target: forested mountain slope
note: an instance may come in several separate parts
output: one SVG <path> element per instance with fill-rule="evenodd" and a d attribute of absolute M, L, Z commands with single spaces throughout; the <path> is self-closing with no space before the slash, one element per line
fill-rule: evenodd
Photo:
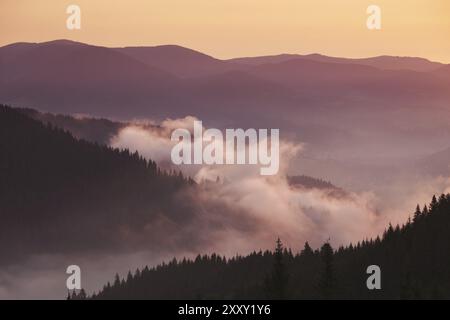
<path fill-rule="evenodd" d="M 389 226 L 382 237 L 365 241 L 335 250 L 326 242 L 319 251 L 313 251 L 307 242 L 301 253 L 295 254 L 283 248 L 279 241 L 275 252 L 256 252 L 245 257 L 240 256 L 229 259 L 215 255 L 207 256 L 199 256 L 194 260 L 171 261 L 150 269 L 146 267 L 128 275 L 125 279 L 116 278 L 112 284 L 108 283 L 101 292 L 93 296 L 94 299 L 243 299 L 288 298 L 294 299 L 315 298 L 360 298 L 377 299 L 381 298 L 406 299 L 450 298 L 450 195 L 442 195 L 439 199 L 433 198 L 432 202 L 423 209 L 418 208 L 409 221 L 402 226 Z M 378 265 L 381 270 L 381 290 L 368 290 L 366 284 L 367 277 L 366 270 L 369 265 Z"/>
<path fill-rule="evenodd" d="M 7 263 L 12 259 L 34 254 L 72 253 L 81 251 L 116 250 L 126 247 L 138 248 L 144 244 L 147 249 L 162 243 L 163 239 L 151 241 L 158 237 L 157 230 L 163 229 L 161 220 L 168 224 L 172 221 L 179 223 L 189 220 L 192 212 L 178 203 L 177 196 L 181 189 L 194 187 L 193 182 L 180 174 L 161 171 L 153 161 L 147 161 L 139 155 L 74 138 L 70 133 L 30 118 L 18 111 L 5 106 L 0 106 L 0 245 L 1 258 L 0 264 Z"/>

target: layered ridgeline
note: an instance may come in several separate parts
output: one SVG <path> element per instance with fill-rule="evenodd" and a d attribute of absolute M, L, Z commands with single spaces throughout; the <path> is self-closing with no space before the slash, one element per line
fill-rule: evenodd
<path fill-rule="evenodd" d="M 390 99 L 389 107 L 399 108 L 404 104 L 413 107 L 421 102 L 434 109 L 439 100 L 449 98 L 449 66 L 419 58 L 403 57 L 376 57 L 364 59 L 350 59 L 329 57 L 316 54 L 308 55 L 288 55 L 220 60 L 197 51 L 177 46 L 108 48 L 64 40 L 57 40 L 43 43 L 17 43 L 0 47 L 0 59 L 3 63 L 0 81 L 0 101 L 16 106 L 34 105 L 41 110 L 62 113 L 87 113 L 99 116 L 130 118 L 141 116 L 148 117 L 178 117 L 187 115 L 187 111 L 203 119 L 221 120 L 224 116 L 235 119 L 235 113 L 239 112 L 241 118 L 252 120 L 253 113 L 278 119 L 287 112 L 287 118 L 301 111 L 302 118 L 314 107 L 342 113 L 347 104 L 352 111 L 380 106 L 380 99 Z M 361 104 L 360 97 L 365 98 L 365 103 Z M 386 100 L 381 106 L 386 107 Z"/>
<path fill-rule="evenodd" d="M 179 173 L 167 172 L 158 168 L 155 162 L 146 160 L 136 153 L 114 149 L 105 145 L 128 123 L 116 122 L 105 119 L 82 118 L 38 112 L 31 109 L 16 109 L 0 106 L 0 234 L 1 264 L 15 263 L 21 258 L 28 258 L 34 255 L 77 255 L 139 252 L 143 250 L 158 254 L 171 251 L 180 252 L 201 252 L 204 247 L 213 243 L 210 235 L 228 228 L 239 230 L 242 226 L 251 225 L 249 217 L 241 216 L 235 222 L 226 207 L 209 203 L 200 203 L 194 196 L 209 186 L 197 185 Z M 330 192 L 335 192 L 332 186 L 309 177 L 291 177 L 293 187 L 311 188 L 316 187 L 330 187 Z"/>
<path fill-rule="evenodd" d="M 303 250 L 297 254 L 283 248 L 281 242 L 277 242 L 276 252 L 256 252 L 245 257 L 238 256 L 230 259 L 215 255 L 207 256 L 199 256 L 194 260 L 174 260 L 151 269 L 147 267 L 128 274 L 124 280 L 117 276 L 113 283 L 109 283 L 97 294 L 91 297 L 96 299 L 245 299 L 286 298 L 290 299 L 317 298 L 372 298 L 407 299 L 450 298 L 450 203 L 450 195 L 443 195 L 437 200 L 434 196 L 430 205 L 425 206 L 422 210 L 418 207 L 412 218 L 405 225 L 393 227 L 390 225 L 381 238 L 369 240 L 335 250 L 327 243 L 314 252 L 306 242 Z M 366 270 L 369 265 L 378 265 L 381 269 L 381 290 L 368 290 L 366 282 L 370 275 L 366 274 Z"/>
<path fill-rule="evenodd" d="M 33 119 L 18 111 L 5 106 L 0 106 L 0 247 L 1 256 L 0 265 L 34 254 L 57 254 L 83 252 L 94 252 L 98 250 L 119 252 L 127 247 L 138 248 L 143 245 L 148 249 L 164 242 L 158 230 L 175 220 L 180 224 L 192 218 L 192 211 L 186 206 L 181 206 L 177 197 L 181 190 L 194 187 L 193 182 L 179 174 L 161 171 L 154 162 L 145 160 L 136 153 L 132 154 L 126 150 L 120 150 L 74 138 L 70 133 Z M 171 241 L 177 241 L 175 236 Z"/>
<path fill-rule="evenodd" d="M 71 133 L 76 139 L 81 139 L 100 144 L 108 145 L 113 137 L 118 134 L 122 128 L 126 127 L 127 123 L 115 121 L 103 118 L 95 118 L 82 115 L 75 116 L 59 114 L 54 114 L 46 112 L 40 112 L 34 109 L 26 108 L 16 108 L 16 110 L 28 116 L 45 124 L 50 123 L 52 126 L 60 128 Z"/>
<path fill-rule="evenodd" d="M 154 120 L 175 119 L 193 116 L 217 128 L 279 128 L 285 136 L 290 136 L 308 145 L 305 156 L 312 157 L 312 163 L 304 173 L 313 176 L 323 176 L 335 181 L 355 176 L 359 172 L 372 172 L 364 167 L 356 171 L 354 163 L 347 168 L 338 162 L 335 170 L 322 160 L 325 154 L 333 158 L 365 161 L 383 156 L 388 164 L 392 164 L 391 158 L 409 159 L 448 148 L 450 116 L 447 109 L 450 98 L 450 66 L 419 58 L 403 57 L 377 57 L 365 59 L 352 59 L 328 57 L 319 55 L 284 55 L 224 60 L 220 60 L 196 51 L 176 46 L 113 48 L 102 47 L 64 40 L 41 43 L 17 43 L 0 47 L 0 102 L 19 107 L 31 106 L 41 111 L 66 114 L 84 114 L 121 120 L 150 118 Z M 393 176 L 389 173 L 376 172 L 377 176 Z M 298 170 L 306 168 L 304 159 Z"/>

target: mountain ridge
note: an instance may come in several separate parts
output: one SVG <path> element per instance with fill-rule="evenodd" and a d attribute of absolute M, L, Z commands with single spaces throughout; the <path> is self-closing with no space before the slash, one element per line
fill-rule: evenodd
<path fill-rule="evenodd" d="M 277 63 L 271 63 L 249 66 L 218 59 L 200 52 L 175 45 L 147 47 L 110 48 L 85 44 L 68 40 L 56 40 L 42 43 L 17 43 L 0 48 L 0 102 L 19 107 L 31 106 L 42 111 L 67 114 L 82 113 L 95 116 L 128 119 L 139 117 L 177 118 L 191 115 L 207 120 L 229 122 L 235 119 L 236 112 L 241 112 L 240 125 L 252 125 L 253 114 L 258 113 L 262 115 L 259 125 L 266 125 L 267 121 L 283 122 L 290 121 L 293 115 L 301 113 L 305 117 L 322 109 L 333 112 L 336 104 L 345 105 L 350 111 L 367 109 L 382 102 L 383 107 L 404 105 L 413 106 L 425 103 L 441 108 L 440 104 L 450 97 L 450 82 L 441 80 L 448 74 L 444 65 L 441 72 L 421 72 L 410 70 L 383 70 L 370 65 L 338 63 L 313 60 L 325 56 L 311 55 L 312 59 L 302 58 L 290 59 Z M 360 107 L 363 98 L 365 108 Z"/>

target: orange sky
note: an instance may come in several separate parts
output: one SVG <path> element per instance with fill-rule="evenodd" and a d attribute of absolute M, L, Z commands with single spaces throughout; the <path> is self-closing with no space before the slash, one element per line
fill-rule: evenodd
<path fill-rule="evenodd" d="M 88 43 L 109 46 L 177 44 L 192 48 L 220 58 L 225 58 L 282 53 L 309 53 L 316 52 L 335 56 L 360 57 L 386 54 L 397 55 L 420 56 L 450 64 L 450 0 L 237 0 L 70 0 L 0 0 L 0 45 L 23 41 L 37 42 L 65 38 Z M 370 32 L 366 27 L 366 8 L 372 4 L 380 5 L 382 12 L 382 30 Z M 82 12 L 82 30 L 66 30 L 66 7 L 70 4 L 80 5 Z"/>

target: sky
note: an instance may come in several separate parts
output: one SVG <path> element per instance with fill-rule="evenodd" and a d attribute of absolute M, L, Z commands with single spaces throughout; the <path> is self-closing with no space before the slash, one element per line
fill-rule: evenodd
<path fill-rule="evenodd" d="M 201 51 L 219 58 L 226 58 L 284 53 L 320 53 L 334 56 L 363 57 L 380 55 L 419 56 L 450 64 L 450 1 L 446 0 L 245 0 L 60 0 L 0 0 L 0 46 L 16 42 L 39 42 L 64 38 L 87 43 L 108 46 L 177 44 Z M 81 30 L 67 30 L 66 25 L 67 16 L 66 9 L 71 3 L 81 7 Z M 381 8 L 382 25 L 381 30 L 367 30 L 367 7 L 373 3 Z"/>

